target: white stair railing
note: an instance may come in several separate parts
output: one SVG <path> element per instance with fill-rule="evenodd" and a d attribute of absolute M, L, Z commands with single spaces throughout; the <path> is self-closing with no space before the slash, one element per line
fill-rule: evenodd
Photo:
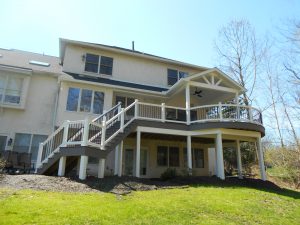
<path fill-rule="evenodd" d="M 107 144 L 120 133 L 124 132 L 124 130 L 130 123 L 136 119 L 164 122 L 181 123 L 187 124 L 186 116 L 185 115 L 186 109 L 181 107 L 167 106 L 163 103 L 159 104 L 143 103 L 136 100 L 133 103 L 125 108 L 121 108 L 121 103 L 119 103 L 106 112 L 91 121 L 89 119 L 74 121 L 66 121 L 42 143 L 39 146 L 37 162 L 37 168 L 39 167 L 59 150 L 60 147 L 75 146 L 92 146 L 104 150 Z M 249 106 L 230 104 L 222 104 L 221 103 L 214 105 L 207 105 L 194 107 L 190 108 L 191 116 L 191 124 L 199 122 L 222 121 L 230 121 L 249 122 L 258 124 L 262 124 L 262 119 L 261 112 L 256 108 Z"/>

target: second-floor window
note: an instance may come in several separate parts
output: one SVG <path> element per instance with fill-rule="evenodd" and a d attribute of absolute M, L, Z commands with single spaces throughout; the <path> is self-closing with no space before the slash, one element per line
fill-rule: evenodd
<path fill-rule="evenodd" d="M 107 75 L 112 75 L 113 63 L 113 58 L 109 57 L 96 55 L 87 53 L 86 55 L 85 62 L 85 71 L 90 72 L 102 74 Z"/>
<path fill-rule="evenodd" d="M 181 71 L 170 69 L 168 69 L 168 85 L 174 85 L 176 82 L 182 78 L 187 77 L 188 75 L 188 73 Z"/>
<path fill-rule="evenodd" d="M 103 110 L 104 98 L 104 94 L 103 92 L 95 91 L 87 89 L 83 89 L 70 87 L 68 93 L 67 105 L 66 107 L 67 111 L 84 112 L 90 112 L 96 114 L 102 114 Z"/>
<path fill-rule="evenodd" d="M 19 105 L 21 100 L 21 96 L 23 83 L 23 78 L 6 75 L 7 76 L 0 76 L 0 103 L 8 104 L 12 104 Z"/>

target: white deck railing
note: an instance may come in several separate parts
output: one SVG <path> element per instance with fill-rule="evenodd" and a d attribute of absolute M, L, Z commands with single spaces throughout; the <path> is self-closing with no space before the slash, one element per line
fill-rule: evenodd
<path fill-rule="evenodd" d="M 137 100 L 126 108 L 121 108 L 121 103 L 118 104 L 98 117 L 92 120 L 87 119 L 75 121 L 66 121 L 39 146 L 39 149 L 37 163 L 37 168 L 62 147 L 73 146 L 92 146 L 101 149 L 105 149 L 105 147 L 110 141 L 127 127 L 133 120 L 138 119 L 163 122 L 168 122 L 186 124 L 190 124 L 208 122 L 223 122 L 227 121 L 238 122 L 246 122 L 258 124 L 262 125 L 262 116 L 260 111 L 254 107 L 234 104 L 221 104 L 198 106 L 190 108 L 188 113 L 188 109 L 180 107 L 166 106 L 164 103 L 160 104 L 155 104 L 139 102 Z M 190 120 L 187 120 L 187 115 L 190 115 Z"/>

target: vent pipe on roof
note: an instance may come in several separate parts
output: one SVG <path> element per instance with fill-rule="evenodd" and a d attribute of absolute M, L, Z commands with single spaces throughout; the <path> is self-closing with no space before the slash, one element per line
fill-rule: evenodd
<path fill-rule="evenodd" d="M 134 41 L 132 41 L 132 51 L 135 51 L 134 45 Z"/>

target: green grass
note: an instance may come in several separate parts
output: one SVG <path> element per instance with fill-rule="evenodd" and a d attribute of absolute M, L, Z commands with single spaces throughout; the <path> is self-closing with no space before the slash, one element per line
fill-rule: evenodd
<path fill-rule="evenodd" d="M 276 193 L 248 188 L 240 187 L 192 187 L 185 189 L 179 189 L 163 190 L 140 192 L 135 192 L 131 195 L 119 197 L 115 195 L 107 193 L 90 193 L 86 194 L 72 193 L 63 193 L 27 190 L 16 191 L 7 189 L 0 189 L 0 224 L 7 224 L 122 224 L 239 224 L 300 224 L 300 193 L 291 191 L 287 191 Z"/>

